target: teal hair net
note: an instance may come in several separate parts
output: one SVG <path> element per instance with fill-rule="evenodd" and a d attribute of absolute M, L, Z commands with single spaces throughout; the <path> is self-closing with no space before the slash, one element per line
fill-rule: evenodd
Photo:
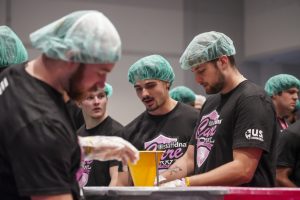
<path fill-rule="evenodd" d="M 175 75 L 171 66 L 167 60 L 161 56 L 159 55 L 151 55 L 140 59 L 132 65 L 129 69 L 128 74 L 128 78 L 130 83 L 134 84 L 139 80 L 152 79 L 156 79 L 168 82 L 169 82 L 171 86 L 174 80 L 175 76 Z"/>
<path fill-rule="evenodd" d="M 171 98 L 177 101 L 184 103 L 189 103 L 194 102 L 196 98 L 196 94 L 189 88 L 184 86 L 179 86 L 174 88 L 169 92 L 171 97 Z"/>
<path fill-rule="evenodd" d="M 8 66 L 12 64 L 18 64 L 24 62 L 28 60 L 28 55 L 26 50 L 23 44 L 19 38 L 9 27 L 5 26 L 0 26 L 0 67 L 4 67 Z"/>
<path fill-rule="evenodd" d="M 282 91 L 287 90 L 293 87 L 300 89 L 300 82 L 295 76 L 287 74 L 279 74 L 272 77 L 266 82 L 265 86 L 265 90 L 269 96 L 272 96 L 277 94 Z"/>
<path fill-rule="evenodd" d="M 182 69 L 187 70 L 200 64 L 213 60 L 222 56 L 223 55 L 231 56 L 236 54 L 235 48 L 233 44 L 233 42 L 229 37 L 224 34 L 219 32 L 211 31 L 212 32 L 207 32 L 197 35 L 190 43 L 184 52 L 180 59 L 180 64 Z"/>
<path fill-rule="evenodd" d="M 113 91 L 113 89 L 111 85 L 107 83 L 105 83 L 104 91 L 107 97 L 110 97 L 112 95 Z"/>
<path fill-rule="evenodd" d="M 121 56 L 121 41 L 118 33 L 113 24 L 101 12 L 95 11 L 78 11 L 70 14 L 30 34 L 30 38 L 33 46 L 34 47 L 40 50 L 49 57 L 62 60 L 75 62 L 96 64 L 100 63 L 113 63 L 119 60 Z"/>

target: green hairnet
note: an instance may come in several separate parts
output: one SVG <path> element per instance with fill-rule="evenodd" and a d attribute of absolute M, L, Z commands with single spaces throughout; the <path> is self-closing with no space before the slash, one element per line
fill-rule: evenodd
<path fill-rule="evenodd" d="M 169 82 L 171 86 L 174 80 L 175 76 L 175 75 L 171 66 L 167 60 L 161 56 L 159 55 L 151 55 L 140 59 L 132 65 L 129 69 L 128 74 L 128 78 L 130 83 L 134 84 L 139 80 L 152 79 L 156 79 L 168 82 Z"/>
<path fill-rule="evenodd" d="M 105 83 L 104 91 L 107 97 L 110 97 L 112 95 L 113 91 L 113 89 L 111 85 L 107 83 Z"/>
<path fill-rule="evenodd" d="M 300 89 L 300 81 L 294 76 L 287 74 L 279 74 L 272 77 L 266 82 L 265 86 L 265 90 L 269 96 L 272 96 L 277 94 L 282 91 L 287 90 L 293 87 Z"/>
<path fill-rule="evenodd" d="M 4 67 L 8 66 L 12 64 L 18 64 L 24 62 L 28 60 L 28 55 L 26 50 L 23 44 L 19 38 L 9 27 L 5 26 L 0 26 L 0 67 Z"/>
<path fill-rule="evenodd" d="M 180 62 L 181 68 L 186 70 L 196 66 L 203 63 L 216 59 L 223 55 L 232 56 L 230 55 L 235 55 L 236 52 L 234 47 L 233 42 L 229 37 L 224 34 L 219 32 L 211 31 L 212 32 L 207 32 L 197 35 L 190 43 L 184 52 L 180 59 Z"/>
<path fill-rule="evenodd" d="M 177 101 L 185 103 L 189 103 L 194 102 L 196 98 L 196 94 L 190 89 L 184 86 L 180 86 L 173 88 L 170 92 L 170 94 L 171 98 Z"/>
<path fill-rule="evenodd" d="M 121 41 L 117 31 L 112 23 L 101 12 L 95 11 L 78 11 L 70 14 L 30 34 L 30 37 L 33 47 L 39 49 L 48 56 L 52 58 L 82 63 L 89 63 L 93 64 L 102 63 L 113 63 L 119 60 L 121 56 Z"/>

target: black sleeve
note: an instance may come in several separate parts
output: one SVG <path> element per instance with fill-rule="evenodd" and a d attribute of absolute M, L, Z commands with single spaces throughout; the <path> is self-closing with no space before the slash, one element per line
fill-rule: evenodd
<path fill-rule="evenodd" d="M 274 124 L 275 123 L 275 117 L 273 108 L 270 102 L 263 96 L 252 96 L 242 99 L 237 105 L 235 117 L 233 127 L 234 125 L 233 142 L 233 148 L 248 147 L 252 147 L 259 148 L 268 152 L 269 152 L 271 145 L 272 138 L 276 127 Z"/>
<path fill-rule="evenodd" d="M 278 149 L 278 155 L 277 166 L 282 167 L 289 167 L 294 168 L 297 160 L 297 155 L 298 151 L 297 146 L 299 146 L 300 142 L 300 137 L 295 134 L 291 133 L 286 130 L 280 134 L 277 151 Z"/>
<path fill-rule="evenodd" d="M 46 119 L 41 119 L 33 123 L 24 128 L 12 138 L 8 141 L 9 149 L 9 156 L 11 161 L 11 165 L 15 178 L 17 184 L 18 190 L 21 195 L 41 195 L 71 193 L 71 184 L 74 179 L 71 175 L 70 170 L 72 167 L 71 159 L 74 148 L 78 148 L 77 140 L 75 135 L 70 137 L 70 129 L 68 129 L 61 123 Z"/>

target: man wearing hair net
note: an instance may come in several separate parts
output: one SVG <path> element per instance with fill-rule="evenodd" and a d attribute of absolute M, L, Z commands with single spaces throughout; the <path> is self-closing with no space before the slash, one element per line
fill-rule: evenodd
<path fill-rule="evenodd" d="M 185 86 L 178 86 L 170 90 L 170 94 L 171 98 L 175 100 L 189 105 L 194 106 L 196 98 L 196 94 L 189 88 Z"/>
<path fill-rule="evenodd" d="M 84 98 L 78 101 L 78 105 L 81 109 L 84 117 L 85 124 L 77 131 L 78 135 L 85 137 L 98 135 L 103 136 L 117 136 L 123 127 L 121 124 L 109 116 L 107 110 L 108 98 L 113 94 L 113 89 L 111 85 L 106 82 L 104 89 L 98 88 L 97 87 L 85 93 Z M 82 161 L 82 165 L 79 172 L 77 174 L 78 179 L 81 187 L 86 186 L 116 186 L 118 173 L 118 168 L 119 162 L 115 161 L 104 161 L 90 160 L 91 159 Z"/>
<path fill-rule="evenodd" d="M 97 86 L 104 87 L 106 76 L 113 68 L 115 63 L 120 59 L 121 49 L 121 43 L 120 38 L 114 26 L 103 14 L 97 11 L 76 11 L 38 30 L 29 36 L 34 47 L 42 51 L 42 55 L 29 62 L 7 68 L 0 76 L 1 91 L 0 96 L 0 142 L 0 191 L 2 199 L 45 199 L 49 200 L 58 199 L 80 199 L 78 183 L 76 179 L 76 173 L 79 168 L 82 148 L 83 156 L 98 160 L 118 159 L 124 162 L 128 160 L 135 161 L 138 157 L 138 152 L 131 144 L 120 138 L 108 138 L 104 136 L 95 136 L 95 138 L 78 138 L 70 120 L 62 95 L 65 90 L 72 99 L 81 98 L 84 91 Z M 80 149 L 78 139 L 81 145 Z"/>
<path fill-rule="evenodd" d="M 145 106 L 146 110 L 138 116 L 125 127 L 123 133 L 123 137 L 132 143 L 138 150 L 158 150 L 165 151 L 159 164 L 159 171 L 166 170 L 173 163 L 184 154 L 196 123 L 198 115 L 198 111 L 190 106 L 174 100 L 169 96 L 169 91 L 175 77 L 172 67 L 166 59 L 159 55 L 151 55 L 142 58 L 137 61 L 129 68 L 128 75 L 129 82 L 132 84 L 138 97 Z M 128 172 L 124 171 L 119 173 L 120 179 L 119 185 L 132 185 L 132 181 L 128 182 Z"/>
<path fill-rule="evenodd" d="M 277 119 L 278 126 L 281 131 L 289 126 L 286 120 L 287 118 L 293 111 L 295 109 L 298 98 L 298 95 L 300 87 L 300 81 L 295 77 L 291 75 L 287 74 L 279 74 L 272 77 L 266 82 L 265 86 L 265 90 L 270 97 L 271 97 L 276 111 Z"/>
<path fill-rule="evenodd" d="M 271 98 L 266 95 L 264 90 L 248 80 L 238 71 L 234 60 L 235 48 L 231 39 L 223 33 L 213 31 L 200 34 L 193 39 L 184 52 L 180 59 L 181 68 L 190 70 L 195 74 L 195 79 L 199 84 L 203 86 L 207 94 L 211 94 L 207 99 L 201 110 L 198 123 L 196 127 L 188 148 L 184 156 L 173 164 L 167 171 L 162 174 L 162 185 L 167 186 L 238 186 L 271 187 L 275 185 L 275 173 L 276 153 L 275 151 L 278 135 L 275 112 Z"/>
<path fill-rule="evenodd" d="M 28 55 L 26 50 L 23 44 L 19 38 L 9 27 L 5 26 L 0 26 L 0 73 L 10 65 L 14 64 L 18 64 L 24 62 L 28 60 Z"/>

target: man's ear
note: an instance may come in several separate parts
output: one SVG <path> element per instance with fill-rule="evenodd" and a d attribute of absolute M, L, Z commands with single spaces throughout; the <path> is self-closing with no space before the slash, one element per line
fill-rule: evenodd
<path fill-rule="evenodd" d="M 227 56 L 223 55 L 224 56 L 221 56 L 217 62 L 219 61 L 221 64 L 222 69 L 226 69 L 224 68 L 229 66 L 229 60 Z"/>
<path fill-rule="evenodd" d="M 168 81 L 166 85 L 168 90 L 170 90 L 170 83 Z"/>

